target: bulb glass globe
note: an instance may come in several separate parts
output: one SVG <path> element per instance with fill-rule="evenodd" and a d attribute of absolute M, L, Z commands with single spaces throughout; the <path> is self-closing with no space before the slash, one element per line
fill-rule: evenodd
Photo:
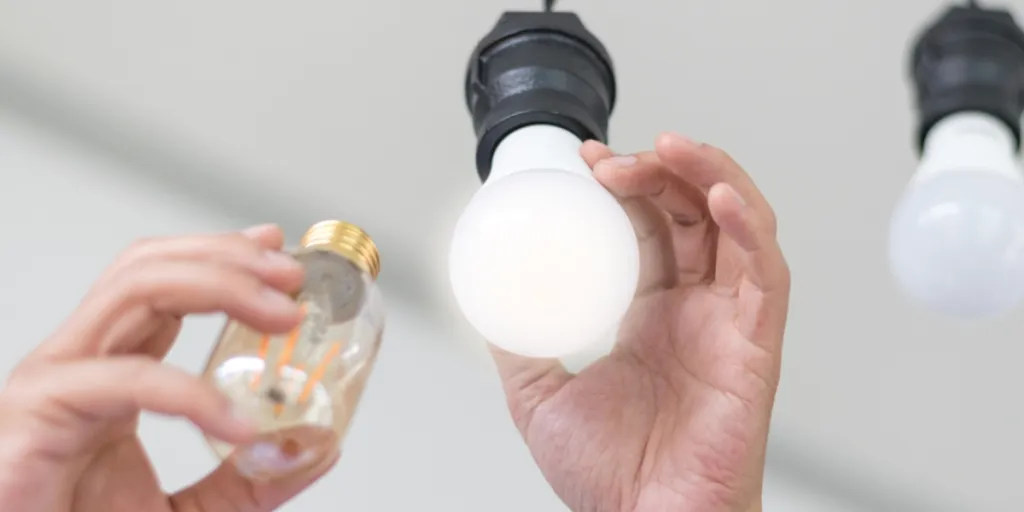
<path fill-rule="evenodd" d="M 889 236 L 889 257 L 891 269 L 898 284 L 911 299 L 937 312 L 959 316 L 974 316 L 998 313 L 1013 307 L 1024 297 L 1024 179 L 1015 160 L 1015 145 L 1012 133 L 1002 122 L 982 113 L 960 113 L 947 117 L 929 131 L 920 167 L 899 202 L 892 217 Z"/>
<path fill-rule="evenodd" d="M 451 247 L 449 269 L 453 293 L 467 320 L 490 342 L 507 351 L 530 357 L 560 357 L 573 354 L 605 339 L 621 320 L 634 297 L 639 275 L 638 243 L 630 221 L 616 199 L 594 179 L 578 154 L 581 141 L 569 132 L 553 126 L 538 125 L 519 129 L 504 139 L 495 152 L 492 169 L 483 187 L 472 199 L 457 223 Z"/>

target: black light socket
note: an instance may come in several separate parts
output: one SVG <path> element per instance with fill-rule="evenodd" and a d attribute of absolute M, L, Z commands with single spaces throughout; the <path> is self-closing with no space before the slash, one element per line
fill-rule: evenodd
<path fill-rule="evenodd" d="M 546 124 L 557 126 L 572 132 L 582 140 L 594 139 L 607 143 L 609 119 L 615 103 L 616 85 L 611 59 L 603 45 L 584 25 L 576 14 L 569 12 L 505 12 L 496 25 L 479 43 L 473 53 L 468 68 L 465 86 L 465 95 L 478 141 L 476 163 L 481 180 L 486 180 L 491 168 L 493 154 L 501 140 L 514 131 L 527 125 Z"/>
<path fill-rule="evenodd" d="M 911 73 L 915 87 L 918 112 L 917 145 L 919 151 L 923 151 L 928 132 L 942 119 L 957 112 L 976 111 L 986 113 L 1004 122 L 1013 133 L 1019 150 L 1021 142 L 1021 117 L 1024 112 L 1024 33 L 1007 10 L 985 9 L 975 6 L 952 6 L 920 34 L 913 49 L 911 65 Z"/>

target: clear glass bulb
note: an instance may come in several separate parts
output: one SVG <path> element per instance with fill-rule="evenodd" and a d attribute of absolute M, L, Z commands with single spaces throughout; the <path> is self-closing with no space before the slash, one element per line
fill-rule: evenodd
<path fill-rule="evenodd" d="M 639 254 L 636 236 L 628 217 L 616 199 L 594 179 L 578 154 L 581 142 L 571 134 L 549 125 L 524 128 L 508 136 L 495 153 L 493 170 L 481 190 L 473 197 L 456 225 L 449 258 L 449 272 L 454 295 L 467 320 L 491 343 L 508 351 L 529 357 L 563 357 L 603 341 L 624 316 L 635 294 L 639 273 Z"/>
<path fill-rule="evenodd" d="M 289 334 L 273 335 L 258 332 L 236 321 L 229 321 L 220 335 L 203 375 L 231 399 L 236 409 L 258 424 L 261 434 L 257 441 L 247 446 L 234 446 L 208 437 L 208 441 L 220 458 L 232 460 L 241 473 L 254 480 L 271 480 L 295 475 L 317 465 L 332 455 L 346 433 L 376 359 L 384 325 L 384 303 L 375 281 L 380 261 L 372 242 L 358 227 L 335 221 L 325 221 L 311 228 L 294 256 L 305 268 L 305 282 L 297 298 L 305 313 L 303 322 Z"/>
<path fill-rule="evenodd" d="M 1024 297 L 1024 179 L 1016 162 L 1013 135 L 1003 123 L 984 114 L 963 113 L 948 116 L 929 131 L 921 166 L 894 210 L 889 233 L 889 258 L 892 271 L 899 285 L 910 298 L 937 312 L 961 316 L 971 316 L 998 313 L 1013 307 Z"/>

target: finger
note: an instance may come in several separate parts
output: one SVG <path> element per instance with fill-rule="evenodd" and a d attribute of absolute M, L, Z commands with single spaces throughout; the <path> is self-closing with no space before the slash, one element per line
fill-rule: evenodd
<path fill-rule="evenodd" d="M 781 337 L 760 337 L 757 331 L 765 328 L 773 331 L 780 328 L 785 319 L 788 300 L 778 297 L 789 293 L 789 270 L 775 237 L 758 225 L 761 220 L 756 213 L 731 186 L 725 183 L 718 183 L 711 188 L 708 200 L 711 215 L 720 228 L 720 243 L 718 273 L 715 284 L 730 288 L 739 298 L 738 327 L 753 340 L 771 343 L 775 340 L 781 342 Z M 748 284 L 754 289 L 743 289 Z"/>
<path fill-rule="evenodd" d="M 244 229 L 240 232 L 245 236 L 253 240 L 266 249 L 280 250 L 283 246 L 284 240 L 284 233 L 280 226 L 273 224 L 261 224 Z"/>
<path fill-rule="evenodd" d="M 712 267 L 705 238 L 708 231 L 706 199 L 703 193 L 670 172 L 654 152 L 644 152 L 636 155 L 615 157 L 602 160 L 594 167 L 594 177 L 618 197 L 635 200 L 639 206 L 629 210 L 641 240 L 642 264 L 648 266 L 646 284 L 657 290 L 657 283 L 666 288 L 679 284 L 694 284 L 706 280 Z"/>
<path fill-rule="evenodd" d="M 766 241 L 765 233 L 757 227 L 758 220 L 752 209 L 748 207 L 743 198 L 728 183 L 718 183 L 711 188 L 708 195 L 708 206 L 713 218 L 720 228 L 722 233 L 734 241 L 741 250 L 750 253 L 760 251 Z"/>
<path fill-rule="evenodd" d="M 45 348 L 39 353 L 60 358 L 102 352 L 99 347 L 118 347 L 125 339 L 144 340 L 164 326 L 165 321 L 156 317 L 162 312 L 153 308 L 137 307 L 119 310 L 119 321 L 113 324 L 100 324 L 96 321 L 97 309 L 108 306 L 111 287 L 133 287 L 135 277 L 156 271 L 165 266 L 161 262 L 175 261 L 179 270 L 195 262 L 235 268 L 240 271 L 250 272 L 269 286 L 290 293 L 302 285 L 303 269 L 293 258 L 278 251 L 283 241 L 283 234 L 277 226 L 265 225 L 250 228 L 242 232 L 214 235 L 159 238 L 139 241 L 123 253 L 93 287 L 79 308 L 58 330 L 52 338 L 59 340 L 79 340 L 87 350 L 71 350 L 66 343 L 57 343 L 53 348 L 57 351 L 72 351 L 62 355 Z M 92 338 L 86 338 L 85 332 L 98 333 Z M 276 316 L 269 320 L 274 324 Z"/>
<path fill-rule="evenodd" d="M 283 233 L 277 226 L 268 225 L 251 228 L 242 232 L 211 235 L 154 238 L 139 240 L 121 254 L 92 289 L 101 288 L 121 271 L 141 263 L 158 259 L 167 260 L 190 260 L 217 261 L 245 268 L 271 283 L 282 288 L 292 287 L 301 282 L 302 267 L 290 256 L 280 251 L 283 241 Z"/>
<path fill-rule="evenodd" d="M 657 154 L 670 171 L 706 194 L 716 183 L 723 182 L 728 184 L 736 191 L 761 219 L 761 227 L 774 235 L 776 230 L 774 212 L 751 178 L 738 163 L 722 150 L 706 144 L 698 144 L 689 139 L 676 134 L 667 133 L 658 137 L 655 145 Z"/>
<path fill-rule="evenodd" d="M 175 317 L 156 318 L 148 329 L 141 330 L 132 330 L 132 325 L 148 321 L 144 317 L 151 314 L 140 308 L 136 318 L 130 319 L 126 318 L 117 323 L 115 328 L 111 329 L 100 346 L 100 354 L 124 354 L 128 353 L 148 356 L 157 360 L 163 360 L 171 349 L 181 332 L 183 321 Z"/>
<path fill-rule="evenodd" d="M 571 380 L 572 376 L 557 359 L 542 359 L 520 356 L 491 345 L 491 351 L 501 378 L 508 406 L 514 422 L 521 433 L 525 436 L 533 419 L 534 413 L 538 407 L 549 399 Z"/>
<path fill-rule="evenodd" d="M 586 142 L 581 150 L 581 154 L 587 163 L 593 169 L 595 179 L 620 200 L 630 216 L 639 237 L 644 238 L 652 235 L 665 224 L 657 210 L 644 206 L 642 201 L 630 201 L 646 195 L 641 192 L 633 192 L 629 184 L 635 180 L 630 178 L 622 179 L 621 175 L 636 174 L 643 175 L 648 174 L 645 166 L 636 164 L 637 169 L 632 168 L 637 162 L 637 158 L 631 155 L 617 156 L 604 144 L 592 140 Z"/>
<path fill-rule="evenodd" d="M 621 203 L 632 223 L 636 232 L 640 257 L 640 263 L 636 297 L 641 297 L 656 292 L 672 288 L 679 284 L 679 267 L 675 253 L 675 240 L 664 212 L 645 197 L 621 200 Z"/>
<path fill-rule="evenodd" d="M 683 227 L 691 227 L 704 221 L 707 216 L 705 194 L 688 183 L 673 174 L 661 161 L 655 152 L 649 151 L 633 155 L 616 157 L 601 160 L 594 168 L 594 177 L 616 195 L 623 198 L 646 197 L 667 213 L 673 222 Z"/>
<path fill-rule="evenodd" d="M 643 296 L 649 293 L 670 288 L 676 284 L 676 264 L 672 249 L 672 239 L 662 212 L 645 197 L 629 197 L 628 190 L 623 190 L 614 179 L 609 180 L 608 176 L 616 176 L 616 172 L 598 171 L 600 167 L 615 167 L 602 161 L 611 160 L 628 165 L 635 161 L 635 157 L 630 156 L 618 157 L 604 144 L 592 140 L 586 142 L 581 149 L 581 155 L 590 167 L 595 170 L 595 178 L 613 194 L 618 197 L 623 208 L 631 220 L 637 235 L 640 254 L 640 272 L 636 295 Z"/>
<path fill-rule="evenodd" d="M 775 238 L 759 225 L 761 220 L 756 213 L 729 184 L 720 183 L 712 187 L 708 201 L 710 210 L 715 221 L 719 226 L 721 234 L 734 243 L 742 257 L 745 277 L 764 293 L 772 292 L 788 283 L 788 273 L 783 256 Z"/>
<path fill-rule="evenodd" d="M 640 273 L 636 295 L 642 296 L 655 291 L 671 288 L 676 285 L 677 267 L 674 252 L 672 235 L 665 213 L 653 203 L 649 197 L 650 193 L 656 191 L 659 171 L 653 163 L 646 160 L 642 161 L 633 155 L 603 158 L 594 165 L 594 177 L 614 195 L 618 197 L 633 226 L 637 236 L 640 255 Z"/>
<path fill-rule="evenodd" d="M 247 259 L 255 259 L 254 250 L 272 259 L 280 260 L 283 267 L 294 267 L 293 262 L 276 252 L 283 246 L 284 234 L 280 227 L 274 224 L 263 224 L 244 229 L 239 233 L 228 234 L 242 248 L 233 252 L 234 258 L 218 258 L 214 250 L 218 246 L 207 237 L 167 238 L 153 240 L 160 243 L 136 243 L 134 247 L 140 251 L 133 255 L 127 254 L 108 269 L 93 288 L 102 287 L 121 267 L 117 264 L 142 260 L 160 255 L 185 259 L 219 259 L 232 260 L 244 266 Z M 176 338 L 181 326 L 180 320 L 176 318 L 153 319 L 150 311 L 136 309 L 117 324 L 124 329 L 112 329 L 101 344 L 105 347 L 120 346 L 125 338 L 131 337 L 138 340 L 150 340 L 141 353 L 163 359 Z M 258 273 L 263 273 L 265 278 L 280 285 L 286 290 L 291 288 L 298 279 L 284 271 L 283 276 L 260 264 L 250 266 Z M 251 242 L 237 240 L 240 235 Z M 174 244 L 169 242 L 186 242 Z"/>
<path fill-rule="evenodd" d="M 231 443 L 250 442 L 257 433 L 254 427 L 235 417 L 229 400 L 213 386 L 179 369 L 164 365 L 146 357 L 124 356 L 41 366 L 22 371 L 10 382 L 6 395 L 10 405 L 39 420 L 42 428 L 50 429 L 43 438 L 62 454 L 70 455 L 93 441 L 92 436 L 98 433 L 111 421 L 131 418 L 143 410 L 165 415 L 186 418 L 210 436 Z"/>
<path fill-rule="evenodd" d="M 205 478 L 192 486 L 175 494 L 170 497 L 171 508 L 176 512 L 226 512 L 230 511 L 269 512 L 276 510 L 321 478 L 336 465 L 340 454 L 337 452 L 322 463 L 304 474 L 291 478 L 277 481 L 265 482 L 253 481 L 242 477 L 231 462 L 226 462 Z"/>
<path fill-rule="evenodd" d="M 597 162 L 602 159 L 614 156 L 614 152 L 606 145 L 595 140 L 589 140 L 584 142 L 580 149 L 580 155 L 589 167 L 593 168 Z"/>
<path fill-rule="evenodd" d="M 163 316 L 180 317 L 194 313 L 222 312 L 257 330 L 274 333 L 289 331 L 303 318 L 299 306 L 289 295 L 246 270 L 220 263 L 180 260 L 153 260 L 125 270 L 86 300 L 63 327 L 41 349 L 43 356 L 63 360 L 106 353 L 128 351 L 133 347 L 112 347 L 103 345 L 108 333 L 129 333 L 147 328 L 154 318 Z"/>
<path fill-rule="evenodd" d="M 600 142 L 589 140 L 581 147 L 581 156 L 592 169 L 597 180 L 614 195 L 621 200 L 652 196 L 655 192 L 664 188 L 664 184 L 660 181 L 663 169 L 658 168 L 656 155 L 652 153 L 636 155 L 616 155 L 606 146 Z M 641 224 L 636 226 L 640 235 L 647 233 L 655 227 Z M 702 196 L 697 203 L 703 204 Z M 641 221 L 647 220 L 640 217 Z"/>

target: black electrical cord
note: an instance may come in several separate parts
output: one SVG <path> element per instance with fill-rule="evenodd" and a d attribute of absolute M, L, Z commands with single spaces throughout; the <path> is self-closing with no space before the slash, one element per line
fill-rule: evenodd
<path fill-rule="evenodd" d="M 547 12 L 551 12 L 553 11 L 556 0 L 544 0 L 544 11 Z"/>

